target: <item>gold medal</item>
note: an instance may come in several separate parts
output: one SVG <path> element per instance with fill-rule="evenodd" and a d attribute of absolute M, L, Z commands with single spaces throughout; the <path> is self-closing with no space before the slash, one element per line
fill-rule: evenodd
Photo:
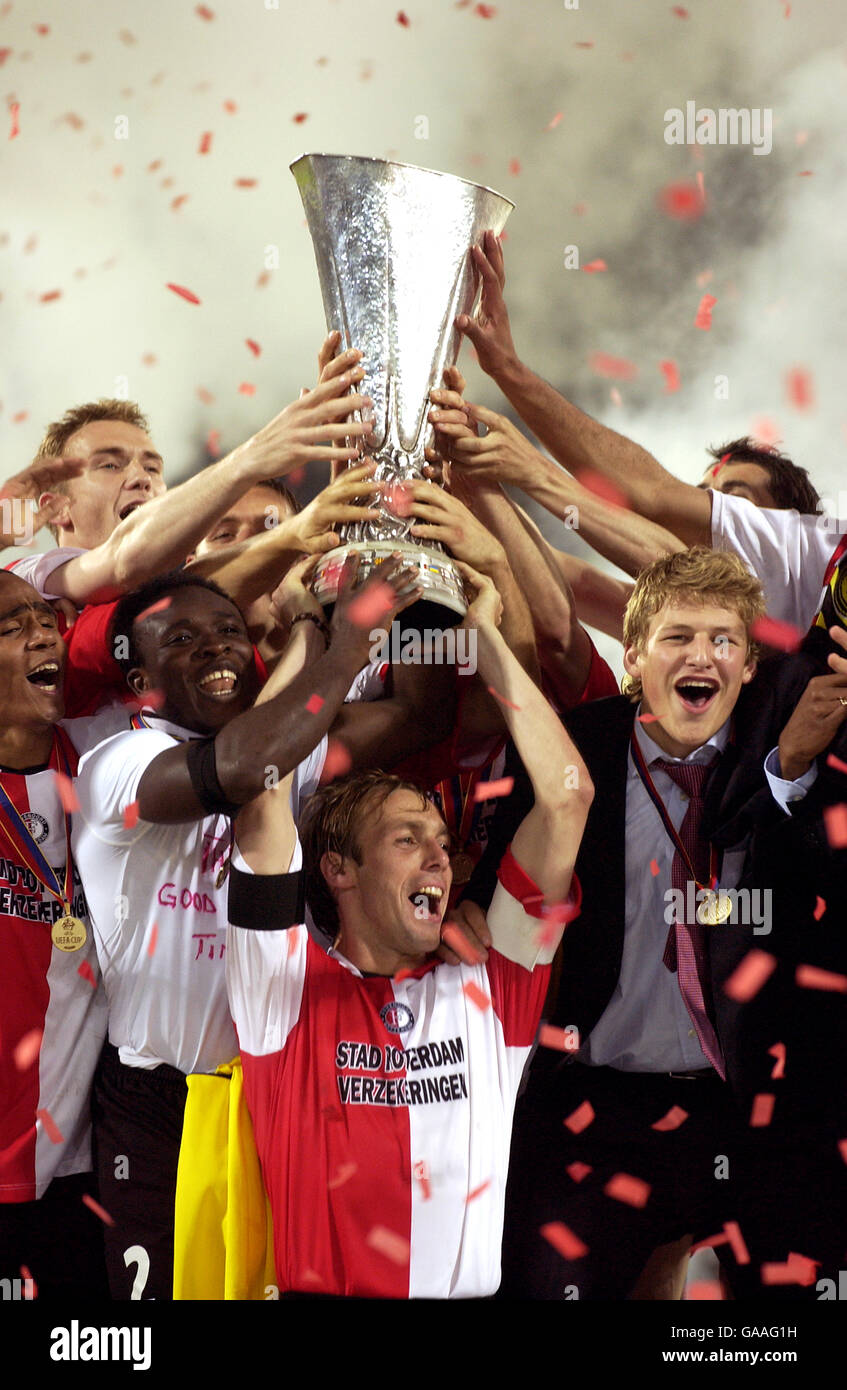
<path fill-rule="evenodd" d="M 466 853 L 460 851 L 451 858 L 451 865 L 454 885 L 464 885 L 469 881 L 473 872 L 475 865 L 474 859 Z"/>
<path fill-rule="evenodd" d="M 217 890 L 222 886 L 228 874 L 230 865 L 229 858 L 221 865 L 215 879 L 215 886 Z"/>
<path fill-rule="evenodd" d="M 726 922 L 732 914 L 733 908 L 732 897 L 724 890 L 708 890 L 708 896 L 702 899 L 698 906 L 696 915 L 699 923 L 705 926 L 714 926 Z"/>
<path fill-rule="evenodd" d="M 67 914 L 57 919 L 53 924 L 51 931 L 52 942 L 58 949 L 64 952 L 73 952 L 78 950 L 85 944 L 87 937 L 86 927 L 80 919 L 71 914 Z"/>

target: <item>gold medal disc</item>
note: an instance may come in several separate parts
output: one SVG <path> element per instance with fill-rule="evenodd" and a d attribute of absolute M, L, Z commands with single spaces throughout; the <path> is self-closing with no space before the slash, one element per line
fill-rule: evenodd
<path fill-rule="evenodd" d="M 714 891 L 710 889 L 708 896 L 702 900 L 697 909 L 697 919 L 700 924 L 706 926 L 713 926 L 725 923 L 732 914 L 733 906 L 731 897 L 725 890 Z"/>
<path fill-rule="evenodd" d="M 86 927 L 80 919 L 72 915 L 68 914 L 56 920 L 53 924 L 51 931 L 52 942 L 58 949 L 64 952 L 73 952 L 78 950 L 85 944 L 87 937 Z"/>

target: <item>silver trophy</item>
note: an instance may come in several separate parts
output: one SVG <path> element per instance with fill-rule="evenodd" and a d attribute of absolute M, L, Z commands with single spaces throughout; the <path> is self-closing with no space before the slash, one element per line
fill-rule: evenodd
<path fill-rule="evenodd" d="M 291 165 L 303 202 L 314 246 L 328 331 L 341 330 L 343 349 L 353 346 L 362 350 L 365 376 L 357 390 L 374 400 L 374 431 L 360 440 L 367 456 L 377 461 L 375 479 L 389 485 L 421 479 L 434 428 L 427 421 L 430 389 L 441 384 L 444 368 L 456 362 L 462 337 L 453 323 L 457 315 L 472 312 L 478 289 L 469 250 L 487 228 L 500 232 L 514 204 L 494 191 L 450 175 L 373 158 L 310 154 Z M 343 544 L 326 555 L 319 564 L 312 589 L 325 606 L 335 602 L 343 559 L 352 551 L 359 552 L 362 579 L 397 550 L 416 572 L 423 599 L 462 616 L 466 610 L 461 578 L 444 547 L 435 542 L 421 543 L 408 535 L 416 518 L 393 509 L 393 489 L 368 505 L 379 508 L 379 519 L 342 526 Z"/>

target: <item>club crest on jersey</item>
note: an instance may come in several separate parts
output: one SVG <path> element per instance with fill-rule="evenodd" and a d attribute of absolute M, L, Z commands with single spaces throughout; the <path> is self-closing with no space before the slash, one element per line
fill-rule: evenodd
<path fill-rule="evenodd" d="M 40 844 L 46 839 L 49 833 L 49 826 L 47 821 L 43 816 L 36 812 L 32 811 L 22 813 L 21 818 L 35 842 Z"/>
<path fill-rule="evenodd" d="M 414 1015 L 406 1004 L 396 1001 L 391 1001 L 383 1006 L 380 1011 L 380 1018 L 388 1031 L 398 1034 L 408 1030 L 414 1025 L 415 1019 Z"/>

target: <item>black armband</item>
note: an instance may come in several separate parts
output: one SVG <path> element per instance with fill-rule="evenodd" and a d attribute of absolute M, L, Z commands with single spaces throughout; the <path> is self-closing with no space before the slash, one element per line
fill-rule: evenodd
<path fill-rule="evenodd" d="M 206 814 L 221 814 L 233 817 L 239 813 L 240 806 L 230 801 L 219 782 L 216 769 L 215 748 L 215 741 L 213 737 L 188 741 L 187 765 L 193 789 Z"/>
<path fill-rule="evenodd" d="M 305 875 L 302 870 L 286 874 L 250 874 L 238 869 L 230 862 L 228 913 L 230 925 L 261 931 L 280 931 L 302 924 L 305 919 Z"/>

